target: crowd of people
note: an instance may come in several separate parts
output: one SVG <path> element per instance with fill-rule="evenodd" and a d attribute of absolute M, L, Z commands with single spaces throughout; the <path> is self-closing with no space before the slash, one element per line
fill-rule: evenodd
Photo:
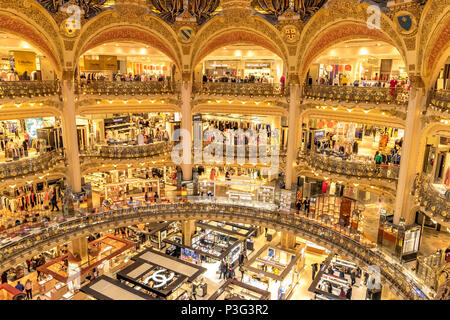
<path fill-rule="evenodd" d="M 142 81 L 140 82 L 149 81 L 170 81 L 171 77 L 163 74 L 144 74 L 146 73 L 140 74 L 135 74 L 131 73 L 116 73 L 112 74 L 111 81 L 128 81 L 126 82 L 135 81 Z M 80 73 L 80 80 L 89 82 L 94 81 L 103 81 L 107 80 L 107 76 L 100 72 L 91 72 L 87 73 Z"/>

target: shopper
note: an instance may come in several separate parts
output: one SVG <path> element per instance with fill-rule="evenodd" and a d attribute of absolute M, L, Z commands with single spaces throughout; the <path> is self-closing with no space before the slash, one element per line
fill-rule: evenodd
<path fill-rule="evenodd" d="M 343 288 L 339 289 L 341 290 L 339 296 L 343 298 L 346 298 L 346 293 Z"/>
<path fill-rule="evenodd" d="M 245 274 L 245 270 L 243 266 L 244 265 L 240 265 L 239 271 L 241 272 L 241 282 L 243 282 L 244 274 Z"/>
<path fill-rule="evenodd" d="M 242 251 L 239 256 L 239 264 L 241 267 L 244 263 L 245 255 Z"/>
<path fill-rule="evenodd" d="M 28 279 L 25 284 L 25 289 L 27 297 L 28 300 L 32 300 L 32 281 L 29 279 Z"/>
<path fill-rule="evenodd" d="M 56 190 L 54 189 L 52 193 L 51 202 L 52 207 L 51 211 L 53 212 L 55 208 L 55 206 L 57 210 L 55 211 L 60 211 L 60 210 L 57 204 L 57 199 Z"/>
<path fill-rule="evenodd" d="M 346 298 L 349 300 L 351 300 L 352 294 L 352 288 L 350 285 L 349 288 L 347 290 L 346 294 Z"/>
<path fill-rule="evenodd" d="M 367 281 L 369 277 L 369 273 L 367 272 L 365 272 L 364 275 L 364 285 L 367 285 Z"/>
<path fill-rule="evenodd" d="M 20 283 L 20 279 L 15 287 L 17 289 L 22 292 L 23 292 L 24 288 L 24 286 Z"/>
<path fill-rule="evenodd" d="M 194 300 L 198 300 L 196 299 L 197 293 L 197 289 L 195 284 L 192 284 L 192 297 Z"/>
<path fill-rule="evenodd" d="M 356 282 L 356 270 L 352 270 L 350 274 L 352 285 L 351 283 L 352 287 Z"/>
<path fill-rule="evenodd" d="M 7 271 L 4 271 L 1 276 L 1 280 L 2 284 L 4 283 L 8 283 L 7 276 Z"/>
<path fill-rule="evenodd" d="M 317 263 L 313 263 L 315 264 L 312 264 L 312 280 L 316 279 L 315 278 L 316 273 L 317 273 L 318 264 Z"/>
<path fill-rule="evenodd" d="M 222 260 L 220 265 L 219 268 L 220 275 L 219 279 L 222 279 L 222 275 L 225 280 L 225 278 L 227 267 L 226 262 L 223 260 Z"/>
<path fill-rule="evenodd" d="M 309 216 L 310 206 L 310 201 L 308 197 L 306 197 L 305 201 L 304 199 L 304 204 L 306 215 Z"/>

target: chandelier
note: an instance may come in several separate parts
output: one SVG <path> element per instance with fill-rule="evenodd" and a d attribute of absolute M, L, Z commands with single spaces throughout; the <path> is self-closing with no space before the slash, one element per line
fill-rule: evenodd
<path fill-rule="evenodd" d="M 291 10 L 301 16 L 301 20 L 305 20 L 309 18 L 325 4 L 328 0 L 254 0 L 253 3 L 254 8 L 268 15 L 272 15 L 276 17 L 283 15 L 286 11 Z"/>
<path fill-rule="evenodd" d="M 201 24 L 210 18 L 219 6 L 220 4 L 220 0 L 150 0 L 151 4 L 153 7 L 153 11 L 157 13 L 160 17 L 168 22 L 172 23 L 175 21 L 176 17 L 180 15 L 184 12 L 189 12 L 192 16 L 196 18 L 198 23 Z"/>

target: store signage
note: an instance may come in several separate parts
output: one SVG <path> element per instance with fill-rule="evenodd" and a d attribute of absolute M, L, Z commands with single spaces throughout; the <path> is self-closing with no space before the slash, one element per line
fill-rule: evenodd
<path fill-rule="evenodd" d="M 36 64 L 36 55 L 34 52 L 22 51 L 13 51 L 15 66 L 15 71 L 20 75 L 24 73 L 26 70 L 28 74 L 29 74 L 37 69 Z"/>
<path fill-rule="evenodd" d="M 113 56 L 101 55 L 96 59 L 84 56 L 84 70 L 89 71 L 103 71 L 101 70 L 117 71 L 118 69 L 117 60 L 117 56 Z"/>
<path fill-rule="evenodd" d="M 210 68 L 225 68 L 230 66 L 227 64 L 210 64 Z"/>
<path fill-rule="evenodd" d="M 153 287 L 154 289 L 164 287 L 167 283 L 173 279 L 175 275 L 172 271 L 168 277 L 166 274 L 165 275 L 166 269 L 162 269 L 155 272 L 149 277 L 145 280 L 146 285 L 150 280 L 152 280 L 156 283 L 155 284 Z"/>
<path fill-rule="evenodd" d="M 271 64 L 269 63 L 246 63 L 245 66 L 246 69 L 255 68 L 270 68 L 271 66 Z"/>

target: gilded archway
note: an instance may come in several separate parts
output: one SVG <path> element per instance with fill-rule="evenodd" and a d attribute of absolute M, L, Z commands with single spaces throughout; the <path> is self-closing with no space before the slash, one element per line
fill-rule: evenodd
<path fill-rule="evenodd" d="M 192 45 L 191 56 L 191 68 L 195 67 L 203 58 L 215 50 L 223 46 L 241 43 L 251 43 L 265 48 L 276 54 L 287 63 L 288 61 L 288 52 L 278 30 L 273 26 L 262 18 L 251 16 L 252 17 L 244 16 L 219 16 L 212 19 L 204 26 L 200 29 Z"/>
<path fill-rule="evenodd" d="M 303 79 L 309 67 L 314 59 L 327 49 L 337 44 L 348 40 L 363 39 L 371 39 L 385 42 L 395 47 L 399 52 L 406 65 L 408 62 L 404 42 L 396 30 L 392 22 L 385 14 L 381 14 L 380 21 L 380 28 L 368 28 L 367 21 L 369 17 L 367 12 L 368 4 L 353 0 L 346 0 L 344 1 L 330 1 L 328 7 L 320 9 L 310 20 L 302 31 L 301 41 L 304 45 L 298 47 L 298 68 L 301 79 Z"/>
<path fill-rule="evenodd" d="M 38 4 L 32 1 L 20 1 L 13 0 L 9 1 L 0 1 L 0 31 L 18 36 L 28 42 L 48 57 L 50 62 L 54 68 L 56 72 L 60 74 L 62 69 L 63 49 L 62 40 L 59 35 L 59 29 L 56 23 L 48 13 Z"/>
<path fill-rule="evenodd" d="M 79 57 L 86 51 L 104 43 L 120 41 L 132 41 L 146 44 L 154 48 L 159 50 L 173 60 L 178 69 L 181 65 L 181 56 L 179 44 L 172 28 L 160 19 L 152 15 L 147 14 L 138 16 L 135 12 L 124 13 L 116 11 L 107 11 L 92 19 L 82 28 L 75 47 L 74 58 L 74 66 Z"/>
<path fill-rule="evenodd" d="M 433 85 L 441 67 L 444 63 L 450 53 L 450 0 L 429 0 L 424 8 L 419 25 L 419 31 L 417 35 L 417 70 L 421 70 L 426 87 L 429 88 Z"/>

